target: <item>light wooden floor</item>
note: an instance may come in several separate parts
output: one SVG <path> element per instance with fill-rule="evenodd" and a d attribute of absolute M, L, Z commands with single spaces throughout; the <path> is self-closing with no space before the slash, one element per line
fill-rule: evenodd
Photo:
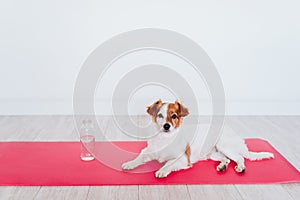
<path fill-rule="evenodd" d="M 257 200 L 262 199 L 282 200 L 291 199 L 300 199 L 300 183 L 294 183 L 292 184 L 260 185 L 200 185 L 144 186 L 123 186 L 87 187 L 39 187 L 0 187 L 0 199 L 83 199 L 120 199 L 124 200 L 147 199 L 173 199 L 171 200 L 180 199 L 218 199 L 253 199 Z M 240 135 L 244 137 L 258 137 L 266 139 L 294 165 L 299 171 L 300 167 L 300 117 L 298 116 L 234 116 L 226 118 L 226 125 L 229 126 Z M 0 141 L 67 141 L 78 140 L 78 136 L 75 130 L 72 116 L 0 116 Z M 102 123 L 106 133 L 117 133 L 116 127 L 114 126 L 110 117 L 99 117 L 100 124 Z M 140 123 L 145 123 L 146 119 L 142 116 L 134 118 Z M 203 122 L 209 121 L 206 117 L 202 117 Z"/>

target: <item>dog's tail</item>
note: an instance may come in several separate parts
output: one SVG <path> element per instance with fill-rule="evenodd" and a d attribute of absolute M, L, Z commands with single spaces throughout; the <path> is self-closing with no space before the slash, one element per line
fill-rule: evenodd
<path fill-rule="evenodd" d="M 244 152 L 243 157 L 247 158 L 252 161 L 257 160 L 267 159 L 274 158 L 274 154 L 269 152 L 251 152 L 249 151 L 245 153 Z"/>

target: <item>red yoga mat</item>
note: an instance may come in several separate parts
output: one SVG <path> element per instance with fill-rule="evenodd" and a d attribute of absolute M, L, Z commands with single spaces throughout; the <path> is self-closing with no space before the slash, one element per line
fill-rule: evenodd
<path fill-rule="evenodd" d="M 259 139 L 247 139 L 246 142 L 250 150 L 255 151 L 268 151 L 274 153 L 275 158 L 270 160 L 254 161 L 246 160 L 245 164 L 247 168 L 244 174 L 237 174 L 234 170 L 234 165 L 232 161 L 227 170 L 221 173 L 216 171 L 217 162 L 210 160 L 197 162 L 191 169 L 171 173 L 167 178 L 159 179 L 155 178 L 154 172 L 142 173 L 132 173 L 111 169 L 97 160 L 86 162 L 80 160 L 80 142 L 0 142 L 0 185 L 29 186 L 37 185 L 40 186 L 63 186 L 100 185 L 146 185 L 177 184 L 268 184 L 294 182 L 300 182 L 300 172 L 296 169 L 266 141 Z M 147 144 L 144 142 L 115 142 L 114 144 L 123 149 L 138 152 Z M 108 143 L 102 142 L 97 142 L 97 145 L 105 146 Z M 121 167 L 122 161 L 131 159 L 132 158 L 122 158 L 119 163 Z M 152 163 L 147 165 L 154 165 Z"/>

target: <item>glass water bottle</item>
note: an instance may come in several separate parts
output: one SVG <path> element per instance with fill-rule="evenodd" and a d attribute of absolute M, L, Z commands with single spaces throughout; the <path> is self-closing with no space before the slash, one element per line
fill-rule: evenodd
<path fill-rule="evenodd" d="M 81 151 L 81 160 L 85 161 L 89 161 L 94 160 L 94 156 L 93 154 L 95 146 L 95 136 L 94 127 L 92 121 L 88 119 L 86 119 L 82 121 L 82 124 L 80 130 Z"/>

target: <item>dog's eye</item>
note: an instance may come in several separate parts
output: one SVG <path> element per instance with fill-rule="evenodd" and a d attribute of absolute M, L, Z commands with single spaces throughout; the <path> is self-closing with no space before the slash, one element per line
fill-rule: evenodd
<path fill-rule="evenodd" d="M 176 114 L 172 114 L 171 117 L 172 119 L 176 119 L 177 117 L 177 115 Z"/>
<path fill-rule="evenodd" d="M 161 113 L 159 114 L 158 115 L 159 118 L 163 118 L 163 116 Z"/>

